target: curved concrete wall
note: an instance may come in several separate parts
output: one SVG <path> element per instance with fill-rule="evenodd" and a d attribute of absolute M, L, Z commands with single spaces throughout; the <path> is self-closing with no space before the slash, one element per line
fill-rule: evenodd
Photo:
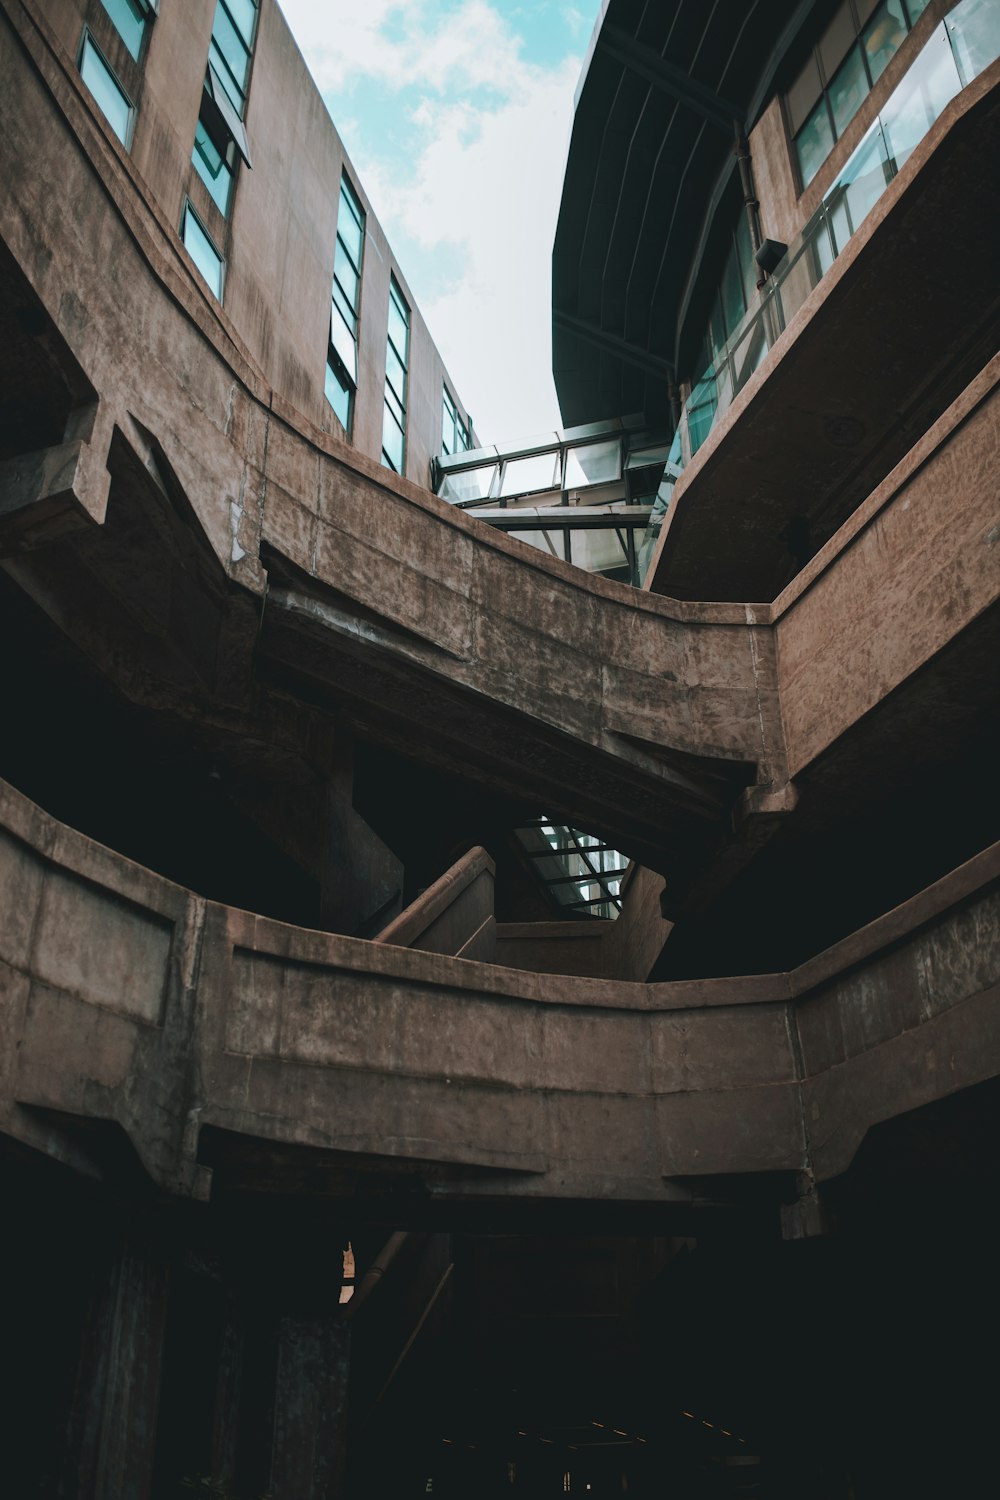
<path fill-rule="evenodd" d="M 17 895 L 0 918 L 3 1046 L 0 1097 L 5 1131 L 58 1154 L 72 1122 L 114 1121 L 125 1131 L 150 1175 L 175 1192 L 205 1194 L 209 1182 L 198 1162 L 199 1134 L 211 1126 L 243 1139 L 331 1150 L 356 1167 L 388 1158 L 455 1194 L 683 1201 L 692 1195 L 685 1178 L 803 1170 L 819 1181 L 844 1171 L 871 1125 L 1000 1072 L 1000 847 L 995 847 L 894 912 L 790 974 L 652 985 L 541 975 L 295 928 L 203 901 L 56 823 L 12 789 L 3 788 L 0 882 Z"/>

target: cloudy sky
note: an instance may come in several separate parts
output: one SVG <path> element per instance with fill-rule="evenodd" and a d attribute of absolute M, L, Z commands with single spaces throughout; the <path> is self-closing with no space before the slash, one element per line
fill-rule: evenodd
<path fill-rule="evenodd" d="M 573 96 L 590 30 L 597 15 L 597 0 L 361 0 L 279 0 L 442 355 L 484 442 L 521 437 L 559 425 L 550 367 L 550 257 L 572 115 Z"/>

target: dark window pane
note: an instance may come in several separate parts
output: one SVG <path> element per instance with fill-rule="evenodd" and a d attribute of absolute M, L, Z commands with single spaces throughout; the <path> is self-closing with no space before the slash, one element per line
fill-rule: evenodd
<path fill-rule="evenodd" d="M 879 7 L 863 34 L 863 42 L 873 83 L 879 78 L 907 34 L 907 27 L 901 0 L 886 0 Z"/>
<path fill-rule="evenodd" d="M 856 45 L 840 69 L 829 88 L 829 96 L 837 137 L 842 134 L 869 92 L 869 86 L 860 46 Z"/>
<path fill-rule="evenodd" d="M 849 0 L 844 0 L 833 20 L 821 39 L 819 46 L 820 57 L 825 78 L 828 82 L 834 75 L 855 40 L 856 33 Z"/>
<path fill-rule="evenodd" d="M 787 95 L 789 127 L 793 135 L 797 133 L 803 122 L 814 106 L 821 93 L 821 83 L 818 65 L 815 54 L 811 54 L 808 61 Z"/>
<path fill-rule="evenodd" d="M 742 278 L 735 248 L 731 249 L 724 268 L 720 291 L 727 338 L 735 331 L 741 321 L 745 311 Z"/>
<path fill-rule="evenodd" d="M 821 99 L 795 141 L 803 187 L 807 186 L 828 156 L 834 144 L 834 137 L 825 99 Z"/>

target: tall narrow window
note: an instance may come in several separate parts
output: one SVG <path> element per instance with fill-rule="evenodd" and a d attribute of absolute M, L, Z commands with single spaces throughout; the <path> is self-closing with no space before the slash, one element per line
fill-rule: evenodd
<path fill-rule="evenodd" d="M 209 66 L 222 86 L 224 92 L 242 120 L 245 116 L 250 68 L 257 21 L 258 0 L 217 0 L 209 54 Z"/>
<path fill-rule="evenodd" d="M 408 352 L 410 311 L 396 283 L 395 278 L 391 278 L 389 305 L 382 449 L 383 462 L 400 474 L 404 471 L 406 416 Z"/>
<path fill-rule="evenodd" d="M 82 40 L 79 58 L 79 70 L 83 81 L 99 106 L 117 137 L 126 148 L 129 144 L 134 111 L 133 106 L 115 74 L 86 29 Z"/>
<path fill-rule="evenodd" d="M 466 451 L 470 448 L 471 438 L 470 427 L 463 422 L 456 404 L 445 385 L 443 389 L 442 447 L 443 455 L 450 455 L 460 451 Z"/>
<path fill-rule="evenodd" d="M 224 260 L 208 233 L 189 204 L 185 203 L 181 231 L 183 242 L 197 269 L 217 299 L 222 301 Z"/>
<path fill-rule="evenodd" d="M 152 0 L 101 0 L 104 7 L 134 60 L 138 61 L 141 51 L 148 20 L 154 11 Z"/>
<path fill-rule="evenodd" d="M 358 374 L 357 361 L 358 325 L 365 223 L 365 213 L 345 174 L 342 178 L 338 213 L 336 246 L 325 388 L 327 398 L 345 430 L 350 433 Z"/>
<path fill-rule="evenodd" d="M 228 216 L 239 157 L 251 166 L 248 142 L 243 121 L 247 104 L 247 90 L 257 19 L 257 0 L 217 0 L 208 63 L 196 130 L 192 160 L 213 201 L 223 216 Z"/>

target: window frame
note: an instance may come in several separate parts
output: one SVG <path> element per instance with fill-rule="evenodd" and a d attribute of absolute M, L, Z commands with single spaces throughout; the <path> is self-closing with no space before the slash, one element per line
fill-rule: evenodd
<path fill-rule="evenodd" d="M 180 226 L 180 239 L 186 253 L 190 259 L 201 280 L 216 301 L 223 307 L 227 268 L 227 261 L 191 200 L 186 194 L 183 205 Z M 202 272 L 186 240 L 185 233 L 187 217 L 190 213 L 210 246 L 215 251 L 219 261 L 219 288 L 217 293 Z"/>
<path fill-rule="evenodd" d="M 137 110 L 136 103 L 107 58 L 105 51 L 96 38 L 90 25 L 86 23 L 83 28 L 80 42 L 77 52 L 77 72 L 85 88 L 114 137 L 126 152 L 130 152 L 133 140 Z M 124 137 L 120 135 L 84 75 L 84 59 L 89 46 L 125 102 L 128 112 Z M 109 15 L 109 24 L 114 25 Z M 120 35 L 115 27 L 115 36 Z"/>
<path fill-rule="evenodd" d="M 349 436 L 352 430 L 358 381 L 359 333 L 363 290 L 363 274 L 365 250 L 367 239 L 367 213 L 345 167 L 341 172 L 335 240 L 333 274 L 331 280 L 330 311 L 326 368 L 347 396 L 347 419 L 345 423 L 330 397 L 325 378 L 324 389 L 327 401 Z M 356 280 L 356 294 L 353 305 L 336 271 L 341 251 L 354 273 Z M 357 226 L 359 234 L 359 262 L 356 266 L 347 241 L 343 216 L 345 211 L 351 215 Z M 348 367 L 345 358 L 334 337 L 335 318 L 339 318 L 342 327 L 353 347 L 354 374 Z M 338 300 L 338 291 L 355 324 L 352 330 Z"/>
<path fill-rule="evenodd" d="M 409 360 L 412 325 L 412 309 L 403 295 L 395 274 L 391 272 L 387 318 L 386 349 L 386 366 L 383 409 L 382 463 L 394 472 L 404 476 L 407 454 L 407 425 Z M 387 450 L 385 443 L 386 419 L 392 419 L 401 436 L 400 461 L 398 467 Z M 392 314 L 394 305 L 405 330 L 405 349 L 402 355 L 396 346 L 392 333 Z M 402 392 L 398 392 L 390 381 L 388 363 L 390 349 L 395 356 L 402 370 Z M 398 418 L 390 401 L 390 394 L 399 410 Z"/>

